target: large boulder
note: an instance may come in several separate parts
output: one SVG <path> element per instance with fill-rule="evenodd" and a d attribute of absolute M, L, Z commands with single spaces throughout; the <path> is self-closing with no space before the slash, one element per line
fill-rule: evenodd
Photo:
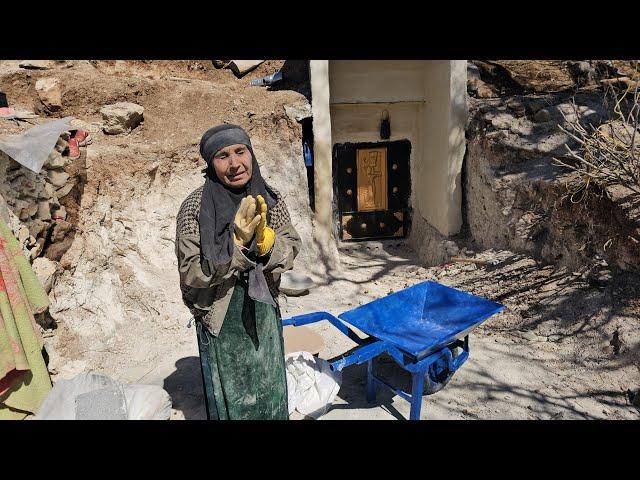
<path fill-rule="evenodd" d="M 62 93 L 60 80 L 57 78 L 52 77 L 48 78 L 42 78 L 37 81 L 35 87 L 38 97 L 40 101 L 40 105 L 36 105 L 36 110 L 40 111 L 53 112 L 60 110 L 62 107 Z"/>
<path fill-rule="evenodd" d="M 52 69 L 54 62 L 51 60 L 25 60 L 19 63 L 19 68 L 30 69 L 34 69 L 41 70 Z"/>
<path fill-rule="evenodd" d="M 100 111 L 103 118 L 103 129 L 106 134 L 118 134 L 127 133 L 134 129 L 143 119 L 144 108 L 142 106 L 128 102 L 119 102 L 114 104 L 104 106 Z"/>

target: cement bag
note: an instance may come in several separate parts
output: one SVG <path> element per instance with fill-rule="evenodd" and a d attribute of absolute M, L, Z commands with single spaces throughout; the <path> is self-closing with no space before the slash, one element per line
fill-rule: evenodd
<path fill-rule="evenodd" d="M 325 414 L 339 391 L 342 379 L 341 372 L 332 371 L 328 362 L 322 359 L 315 358 L 310 352 L 293 352 L 285 357 L 285 363 L 288 391 L 289 414 L 296 410 L 302 414 L 315 418 L 319 417 Z"/>
<path fill-rule="evenodd" d="M 141 419 L 156 420 L 165 420 L 170 418 L 171 412 L 171 400 L 167 392 L 158 386 L 148 385 L 125 385 L 112 379 L 108 376 L 96 373 L 82 373 L 69 380 L 59 380 L 55 384 L 34 419 L 45 420 L 72 420 L 81 419 L 104 420 L 137 420 Z"/>
<path fill-rule="evenodd" d="M 67 380 L 63 379 L 56 381 L 52 389 L 40 408 L 34 419 L 47 420 L 76 420 L 76 398 L 93 391 L 111 388 L 114 389 L 118 387 L 118 383 L 104 375 L 93 373 L 82 373 L 77 375 L 73 379 Z"/>

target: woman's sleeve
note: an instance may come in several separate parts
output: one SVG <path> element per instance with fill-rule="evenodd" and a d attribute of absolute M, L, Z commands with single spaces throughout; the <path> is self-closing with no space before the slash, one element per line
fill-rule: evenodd
<path fill-rule="evenodd" d="M 293 268 L 293 263 L 300 250 L 301 244 L 301 240 L 299 235 L 293 226 L 290 223 L 279 228 L 275 229 L 275 242 L 269 259 L 264 269 L 276 273 L 281 273 Z"/>
<path fill-rule="evenodd" d="M 283 200 L 279 200 L 272 214 L 272 227 L 275 232 L 275 242 L 267 263 L 264 268 L 266 271 L 270 271 L 274 273 L 281 273 L 293 268 L 293 263 L 301 248 L 301 239 L 298 233 L 292 225 L 287 207 Z"/>
<path fill-rule="evenodd" d="M 239 271 L 245 271 L 256 264 L 246 257 L 239 247 L 235 245 L 231 261 L 226 264 L 217 266 L 205 259 L 201 260 L 199 235 L 189 234 L 182 235 L 178 234 L 176 240 L 176 251 L 178 262 L 178 267 L 181 283 L 193 288 L 207 288 L 221 283 Z"/>

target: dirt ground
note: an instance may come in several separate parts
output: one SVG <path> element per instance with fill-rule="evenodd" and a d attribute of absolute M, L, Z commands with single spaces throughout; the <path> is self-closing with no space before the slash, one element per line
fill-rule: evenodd
<path fill-rule="evenodd" d="M 296 270 L 311 276 L 318 284 L 306 296 L 281 298 L 283 317 L 321 309 L 337 314 L 428 278 L 504 303 L 508 310 L 491 318 L 471 334 L 471 357 L 441 392 L 423 399 L 422 419 L 538 419 L 585 418 L 638 419 L 640 411 L 631 405 L 630 396 L 640 385 L 637 338 L 640 290 L 637 274 L 619 274 L 603 286 L 593 285 L 581 272 L 546 264 L 526 254 L 475 248 L 475 257 L 499 260 L 495 267 L 457 264 L 425 268 L 404 242 L 366 242 L 341 245 L 339 253 L 341 267 L 326 275 L 314 269 L 318 257 L 311 240 L 312 225 L 301 145 L 301 128 L 283 107 L 307 105 L 304 90 L 249 87 L 249 80 L 276 72 L 284 62 L 270 60 L 239 80 L 229 70 L 215 70 L 208 61 L 170 62 L 79 61 L 42 71 L 20 69 L 17 62 L 0 62 L 0 88 L 14 107 L 31 110 L 36 97 L 34 83 L 40 77 L 57 76 L 64 86 L 63 107 L 54 117 L 73 115 L 95 137 L 75 167 L 79 178 L 71 218 L 76 233 L 59 257 L 62 270 L 50 294 L 55 327 L 44 332 L 53 381 L 83 372 L 99 371 L 125 382 L 163 385 L 173 398 L 173 419 L 205 418 L 195 331 L 180 297 L 174 250 L 175 216 L 183 198 L 202 182 L 198 145 L 201 134 L 210 126 L 226 121 L 248 129 L 266 177 L 281 190 L 306 245 L 296 264 Z M 409 403 L 380 390 L 377 403 L 370 405 L 365 401 L 365 366 L 354 366 L 343 370 L 343 383 L 335 404 L 323 419 L 388 419 L 409 417 Z M 101 130 L 100 107 L 119 101 L 131 101 L 145 107 L 144 122 L 129 135 L 105 135 Z M 355 345 L 326 322 L 311 326 L 325 341 L 320 358 L 331 359 L 344 353 Z M 381 374 L 406 389 L 408 379 L 391 359 L 382 359 Z M 0 126 L 0 134 L 18 133 L 22 128 L 4 120 Z"/>
<path fill-rule="evenodd" d="M 572 273 L 541 265 L 531 258 L 506 251 L 480 251 L 476 258 L 499 261 L 497 266 L 479 266 L 468 264 L 451 264 L 428 268 L 420 267 L 415 255 L 404 243 L 383 241 L 354 244 L 341 248 L 342 274 L 298 297 L 280 297 L 284 317 L 323 309 L 335 315 L 403 288 L 430 279 L 499 301 L 507 307 L 505 311 L 489 319 L 471 334 L 469 359 L 444 389 L 433 395 L 423 397 L 422 419 L 639 419 L 640 413 L 629 401 L 629 386 L 640 382 L 640 371 L 631 354 L 617 354 L 606 327 L 614 315 L 635 319 L 640 311 L 637 288 L 638 278 L 628 278 L 606 289 L 594 288 Z M 205 417 L 194 332 L 183 325 L 180 331 L 181 344 L 143 381 L 164 386 L 173 396 L 175 418 L 200 419 Z M 365 397 L 366 365 L 355 365 L 343 370 L 343 383 L 334 404 L 321 419 L 408 419 L 410 403 L 384 390 L 378 390 L 377 403 L 369 404 Z M 325 341 L 318 357 L 333 360 L 357 345 L 326 321 L 309 326 Z M 410 390 L 410 378 L 389 358 L 382 357 L 379 368 L 381 376 L 406 391 Z M 291 418 L 302 419 L 296 411 Z"/>

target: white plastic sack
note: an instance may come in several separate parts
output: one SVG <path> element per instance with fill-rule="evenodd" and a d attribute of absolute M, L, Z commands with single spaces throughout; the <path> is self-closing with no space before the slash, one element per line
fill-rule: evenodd
<path fill-rule="evenodd" d="M 170 419 L 172 403 L 169 395 L 162 387 L 154 385 L 148 385 L 135 384 L 133 385 L 125 385 L 124 390 L 126 401 L 128 420 L 165 420 Z"/>
<path fill-rule="evenodd" d="M 41 420 L 75 420 L 77 416 L 77 408 L 79 404 L 82 409 L 82 418 L 107 419 L 117 418 L 122 409 L 125 419 L 134 420 L 166 420 L 170 418 L 172 405 L 170 397 L 166 391 L 159 386 L 149 385 L 124 385 L 105 375 L 94 373 L 82 373 L 69 380 L 59 380 L 55 384 L 34 419 Z M 113 394 L 113 392 L 121 392 L 122 408 L 112 412 L 105 412 L 100 410 L 100 405 L 96 405 L 96 410 L 87 412 L 87 394 L 95 394 L 98 400 L 102 394 Z M 109 406 L 114 403 L 104 402 Z M 77 402 L 79 396 L 81 401 Z"/>
<path fill-rule="evenodd" d="M 289 415 L 295 410 L 314 419 L 325 414 L 338 392 L 342 381 L 341 372 L 332 371 L 328 361 L 314 357 L 310 352 L 293 352 L 285 357 L 285 362 L 288 392 Z"/>

